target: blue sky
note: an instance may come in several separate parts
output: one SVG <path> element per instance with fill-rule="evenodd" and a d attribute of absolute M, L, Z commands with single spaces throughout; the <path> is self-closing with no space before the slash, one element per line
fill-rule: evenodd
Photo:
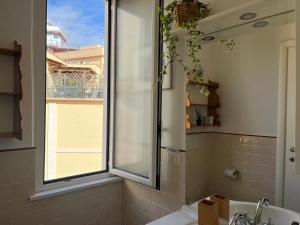
<path fill-rule="evenodd" d="M 87 45 L 92 45 L 99 44 L 103 45 L 104 41 L 104 15 L 105 9 L 104 0 L 48 0 L 48 5 L 47 9 L 48 19 L 53 25 L 59 26 L 66 36 L 68 41 L 68 47 L 77 47 Z"/>

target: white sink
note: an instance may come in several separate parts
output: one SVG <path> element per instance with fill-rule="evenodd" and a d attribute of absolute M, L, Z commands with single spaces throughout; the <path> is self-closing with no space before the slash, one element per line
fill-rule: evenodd
<path fill-rule="evenodd" d="M 262 222 L 267 222 L 269 217 L 270 217 L 274 225 L 290 225 L 294 222 L 298 222 L 300 225 L 300 214 L 289 210 L 273 206 L 268 206 L 270 207 L 263 207 L 262 220 Z M 241 202 L 233 201 L 232 201 L 230 205 L 230 213 L 231 215 L 236 212 L 247 211 L 249 212 L 249 215 L 252 219 L 255 215 L 256 203 Z"/>
<path fill-rule="evenodd" d="M 197 202 L 189 206 L 184 206 L 178 211 L 161 218 L 150 223 L 147 225 L 197 225 L 198 223 L 197 206 Z M 273 206 L 263 207 L 262 222 L 267 222 L 270 216 L 274 225 L 290 225 L 294 222 L 300 222 L 300 214 L 292 211 L 277 207 Z M 230 216 L 237 212 L 243 212 L 248 211 L 251 218 L 255 217 L 254 216 L 256 207 L 256 203 L 243 202 L 235 201 L 230 201 Z M 222 225 L 228 225 L 228 222 L 220 219 L 219 224 Z"/>

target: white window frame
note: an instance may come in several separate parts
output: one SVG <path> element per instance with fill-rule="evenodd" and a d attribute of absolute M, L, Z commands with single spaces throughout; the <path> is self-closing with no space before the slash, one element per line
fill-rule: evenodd
<path fill-rule="evenodd" d="M 158 101 L 159 88 L 161 91 L 161 87 L 159 84 L 156 91 L 154 88 L 151 94 L 152 109 L 151 118 L 153 122 L 151 127 L 152 133 L 152 142 L 150 148 L 150 152 L 149 156 L 150 160 L 150 171 L 149 178 L 145 178 L 123 170 L 119 169 L 114 166 L 114 154 L 115 150 L 114 145 L 114 137 L 115 127 L 114 123 L 115 113 L 115 76 L 112 76 L 110 84 L 111 84 L 111 108 L 110 112 L 111 114 L 110 118 L 112 118 L 110 121 L 110 142 L 109 146 L 110 162 L 110 172 L 114 174 L 154 188 L 159 189 L 160 185 L 158 179 L 160 179 L 160 164 L 157 162 L 160 161 L 160 149 L 157 140 L 161 138 L 158 134 L 161 127 L 156 125 L 161 124 L 160 118 L 156 112 L 160 110 L 158 105 Z M 153 49 L 152 50 L 152 57 L 153 63 L 152 74 L 159 74 L 160 61 L 159 56 L 159 43 L 160 38 L 159 31 L 159 19 L 157 7 L 161 4 L 160 0 L 152 0 L 153 19 L 154 17 L 155 19 L 153 22 L 153 45 L 158 47 Z M 111 4 L 112 14 L 111 30 L 113 31 L 111 43 L 111 74 L 115 75 L 116 47 L 116 38 L 117 10 L 117 0 L 112 0 Z M 153 84 L 156 80 L 153 77 Z M 159 143 L 160 146 L 160 140 Z"/>
<path fill-rule="evenodd" d="M 60 190 L 58 189 L 66 188 L 60 192 L 65 192 L 67 188 L 77 190 L 80 184 L 84 185 L 99 180 L 106 180 L 105 178 L 110 177 L 114 174 L 133 180 L 152 187 L 158 187 L 158 183 L 156 183 L 158 168 L 157 166 L 159 157 L 156 143 L 153 143 L 151 155 L 151 172 L 149 180 L 117 170 L 110 165 L 107 165 L 107 172 L 99 174 L 91 175 L 49 183 L 44 184 L 44 163 L 45 159 L 44 155 L 45 151 L 45 125 L 46 93 L 45 89 L 46 79 L 46 44 L 47 40 L 45 24 L 47 20 L 46 16 L 47 4 L 47 0 L 40 0 L 38 1 L 33 1 L 32 15 L 32 42 L 34 46 L 32 50 L 32 66 L 34 74 L 34 85 L 33 96 L 35 96 L 34 101 L 34 107 L 33 111 L 36 124 L 35 130 L 36 144 L 37 148 L 35 160 L 35 191 L 39 193 L 48 192 L 54 189 Z M 106 146 L 113 143 L 113 138 L 108 139 L 107 134 L 113 134 L 113 119 L 106 119 L 109 117 L 113 116 L 114 93 L 113 77 L 112 75 L 110 83 L 106 79 L 110 76 L 105 76 L 105 90 L 112 89 L 109 96 L 105 92 L 105 99 L 111 101 L 109 107 L 105 100 L 104 109 L 104 121 L 110 125 L 109 131 L 105 128 L 103 132 L 104 134 L 103 141 L 104 149 L 109 149 L 109 154 L 102 158 L 112 157 L 113 150 L 113 146 Z M 114 74 L 113 69 L 113 67 L 109 67 L 109 64 L 114 64 L 114 50 L 114 36 L 109 37 L 109 28 L 114 32 L 114 15 L 115 9 L 114 7 L 117 0 L 110 0 L 111 2 L 110 8 L 108 8 L 109 4 L 108 0 L 106 0 L 106 14 L 104 18 L 108 18 L 108 10 L 111 10 L 111 21 L 110 28 L 107 19 L 105 23 L 106 30 L 105 39 L 111 38 L 110 42 L 110 46 L 105 45 L 105 52 L 109 52 L 109 47 L 111 51 L 111 56 L 105 53 L 105 62 L 112 61 L 104 65 L 104 73 Z M 153 56 L 153 61 L 159 65 L 158 51 L 154 49 Z M 157 138 L 157 129 L 153 134 L 153 139 Z M 158 30 L 158 21 L 156 21 L 154 30 Z M 154 121 L 158 120 L 157 115 L 152 115 Z M 152 98 L 157 98 L 157 93 L 154 91 Z M 154 41 L 158 42 L 158 36 L 154 35 Z M 156 5 L 158 4 L 159 0 L 154 0 Z M 34 198 L 40 198 L 40 194 L 37 194 L 38 197 L 31 197 Z M 154 13 L 157 13 L 155 6 Z M 158 73 L 158 68 L 154 71 Z M 51 193 L 46 195 L 51 196 Z"/>
<path fill-rule="evenodd" d="M 38 192 L 70 186 L 86 183 L 97 180 L 106 178 L 112 176 L 109 172 L 98 174 L 79 177 L 73 179 L 44 184 L 44 164 L 45 142 L 44 144 L 45 136 L 45 120 L 46 98 L 45 93 L 46 75 L 45 77 L 46 69 L 46 44 L 47 40 L 46 31 L 47 0 L 41 0 L 37 1 L 33 1 L 32 32 L 32 40 L 34 47 L 32 50 L 33 62 L 32 66 L 34 73 L 34 98 L 35 105 L 33 110 L 35 118 L 36 125 L 35 129 L 36 143 L 37 148 L 35 160 L 35 191 Z M 107 149 L 107 125 L 105 124 L 105 128 L 103 131 L 103 149 Z M 105 38 L 108 39 L 108 30 L 109 26 L 107 18 L 108 18 L 108 10 L 105 11 Z M 108 124 L 107 116 L 108 108 L 107 101 L 104 102 L 104 121 Z M 108 83 L 105 78 L 105 90 L 108 90 Z M 104 67 L 104 74 L 108 71 L 107 64 Z M 107 92 L 105 92 L 105 100 L 109 97 Z M 108 52 L 108 46 L 105 46 L 105 52 Z M 105 60 L 107 63 L 108 57 L 106 53 Z M 108 1 L 106 1 L 106 9 L 108 9 Z M 105 151 L 105 161 L 108 156 Z M 107 169 L 110 168 L 106 164 Z M 109 76 L 105 76 L 106 79 Z"/>

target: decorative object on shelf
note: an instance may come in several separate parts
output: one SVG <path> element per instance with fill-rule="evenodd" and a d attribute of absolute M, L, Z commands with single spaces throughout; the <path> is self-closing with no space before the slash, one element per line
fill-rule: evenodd
<path fill-rule="evenodd" d="M 204 69 L 200 63 L 200 59 L 196 57 L 198 53 L 202 48 L 203 39 L 206 35 L 204 33 L 197 29 L 197 21 L 201 19 L 206 18 L 209 14 L 210 10 L 207 4 L 203 3 L 198 0 L 175 0 L 170 3 L 163 9 L 159 9 L 160 15 L 160 20 L 162 25 L 160 30 L 164 44 L 164 48 L 163 56 L 164 62 L 161 73 L 161 77 L 155 85 L 158 83 L 163 83 L 164 79 L 168 74 L 168 69 L 170 64 L 177 62 L 182 65 L 186 74 L 189 79 L 197 81 L 203 81 L 203 77 Z M 185 30 L 190 36 L 186 39 L 187 49 L 187 56 L 191 61 L 187 64 L 183 59 L 184 57 L 180 55 L 177 51 L 176 45 L 180 38 L 173 32 L 174 24 Z M 207 89 L 204 89 L 200 92 L 205 95 L 208 95 Z M 223 40 L 225 47 L 231 46 Z"/>
<path fill-rule="evenodd" d="M 6 91 L 2 93 L 0 89 L 0 96 L 4 97 L 5 98 L 10 97 L 12 102 L 13 107 L 12 112 L 13 113 L 12 130 L 10 131 L 0 132 L 0 137 L 6 137 L 4 138 L 12 137 L 16 138 L 19 140 L 23 139 L 22 138 L 22 128 L 21 123 L 22 117 L 20 107 L 20 101 L 22 100 L 23 94 L 22 89 L 22 85 L 21 81 L 22 77 L 20 66 L 20 61 L 22 54 L 22 46 L 20 45 L 15 41 L 14 44 L 14 49 L 12 49 L 0 48 L 0 55 L 6 56 L 13 57 L 13 91 L 9 92 Z"/>
<path fill-rule="evenodd" d="M 190 107 L 191 104 L 190 99 L 190 95 L 186 90 L 186 107 Z"/>
<path fill-rule="evenodd" d="M 186 112 L 186 116 L 184 117 L 186 117 L 185 121 L 185 125 L 186 129 L 190 129 L 191 127 L 190 121 L 190 117 Z"/>
<path fill-rule="evenodd" d="M 196 109 L 196 125 L 198 126 L 202 126 L 204 121 L 204 117 L 202 111 Z"/>
<path fill-rule="evenodd" d="M 213 126 L 214 124 L 214 117 L 212 116 L 206 116 L 202 119 L 204 120 L 204 125 Z"/>

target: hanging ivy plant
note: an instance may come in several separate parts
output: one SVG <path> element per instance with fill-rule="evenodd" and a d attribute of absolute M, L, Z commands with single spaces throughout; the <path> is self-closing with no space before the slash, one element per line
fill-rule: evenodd
<path fill-rule="evenodd" d="M 202 40 L 205 34 L 197 29 L 197 21 L 208 16 L 210 11 L 208 4 L 203 3 L 198 0 L 174 0 L 163 9 L 159 8 L 161 25 L 161 33 L 165 51 L 163 54 L 164 60 L 164 64 L 161 73 L 161 78 L 158 82 L 162 83 L 167 73 L 168 66 L 174 62 L 176 62 L 182 65 L 187 76 L 191 80 L 200 82 L 204 82 L 203 75 L 204 70 L 200 62 L 200 61 L 197 57 L 198 52 L 202 49 Z M 187 55 L 190 60 L 190 64 L 187 65 L 180 54 L 178 54 L 176 46 L 179 39 L 173 32 L 174 24 L 183 29 L 189 34 L 189 38 L 186 41 L 187 51 Z M 220 42 L 230 49 L 234 47 L 235 42 L 229 42 L 225 39 Z M 207 96 L 210 92 L 204 87 L 200 92 Z"/>

